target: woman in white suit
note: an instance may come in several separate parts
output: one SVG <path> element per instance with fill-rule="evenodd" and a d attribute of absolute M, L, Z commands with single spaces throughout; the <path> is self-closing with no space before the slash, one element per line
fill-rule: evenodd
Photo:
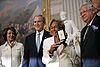
<path fill-rule="evenodd" d="M 17 32 L 16 31 L 14 27 L 8 27 L 4 29 L 4 34 L 3 35 L 5 42 L 4 44 L 0 46 L 0 67 L 22 67 L 22 62 L 24 50 L 23 44 L 16 41 Z"/>
<path fill-rule="evenodd" d="M 64 32 L 64 30 L 65 26 L 63 25 L 61 21 L 53 19 L 51 22 L 50 27 L 50 32 L 52 36 L 52 37 L 45 39 L 43 45 L 43 54 L 42 61 L 45 65 L 46 63 L 46 67 L 75 67 L 74 61 L 76 56 L 76 53 L 73 45 L 68 45 L 65 43 L 60 44 L 60 40 L 58 34 L 58 30 L 62 28 Z"/>

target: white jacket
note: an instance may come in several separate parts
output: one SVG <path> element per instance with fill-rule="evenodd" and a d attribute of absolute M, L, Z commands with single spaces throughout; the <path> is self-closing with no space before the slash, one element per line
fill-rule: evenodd
<path fill-rule="evenodd" d="M 46 67 L 73 67 L 73 64 L 72 63 L 76 55 L 76 54 L 75 50 L 73 46 L 69 46 L 69 45 L 66 47 L 63 46 L 63 44 L 58 47 L 56 52 L 55 50 L 52 57 L 50 57 L 48 51 L 50 48 L 53 43 L 54 45 L 54 37 L 50 37 L 50 38 L 45 39 L 43 45 L 43 54 L 42 61 L 45 65 L 46 63 Z"/>
<path fill-rule="evenodd" d="M 7 43 L 7 42 L 4 44 L 0 46 L 0 66 L 3 67 L 21 67 L 22 63 L 23 55 L 24 51 L 23 53 L 24 49 L 23 44 L 21 43 L 19 43 L 15 41 L 14 44 L 15 45 L 11 48 Z"/>

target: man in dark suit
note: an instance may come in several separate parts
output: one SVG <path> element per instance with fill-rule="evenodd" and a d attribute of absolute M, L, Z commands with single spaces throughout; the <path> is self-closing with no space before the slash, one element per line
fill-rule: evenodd
<path fill-rule="evenodd" d="M 48 37 L 50 36 L 49 31 L 48 33 L 45 29 L 44 31 L 45 19 L 42 15 L 36 15 L 34 18 L 34 24 L 35 32 L 30 35 L 26 37 L 25 41 L 24 54 L 23 60 L 22 67 L 45 67 L 45 66 L 42 62 L 43 49 L 42 45 L 43 47 L 43 40 Z"/>
<path fill-rule="evenodd" d="M 89 4 L 83 4 L 80 8 L 80 14 L 83 20 L 86 24 L 86 26 L 82 29 L 81 34 L 81 46 L 80 44 L 81 48 L 81 56 L 82 66 L 80 67 L 100 67 L 100 16 L 97 15 L 94 9 L 90 8 Z"/>

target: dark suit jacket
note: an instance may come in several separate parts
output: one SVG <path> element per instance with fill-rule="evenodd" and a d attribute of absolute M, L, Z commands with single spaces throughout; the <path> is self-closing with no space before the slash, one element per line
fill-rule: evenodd
<path fill-rule="evenodd" d="M 100 60 L 100 16 L 97 16 L 97 14 L 93 21 L 91 25 L 91 27 L 90 25 L 86 35 L 85 39 L 83 39 L 87 26 L 84 27 L 81 32 L 81 55 L 82 59 L 89 59 Z"/>
<path fill-rule="evenodd" d="M 43 38 L 42 39 L 40 47 L 39 52 L 37 52 L 36 42 L 35 37 L 36 39 L 36 32 L 32 33 L 31 35 L 27 36 L 25 40 L 24 53 L 24 57 L 22 65 L 22 67 L 45 67 L 45 66 L 42 62 L 43 50 L 42 45 L 43 47 L 43 40 L 47 38 L 48 37 L 50 37 L 50 33 L 45 30 L 44 31 Z"/>

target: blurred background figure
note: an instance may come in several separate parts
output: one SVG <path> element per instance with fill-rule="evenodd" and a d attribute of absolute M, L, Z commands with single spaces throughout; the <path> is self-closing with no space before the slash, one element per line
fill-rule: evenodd
<path fill-rule="evenodd" d="M 68 36 L 66 41 L 68 45 L 72 45 L 70 44 L 76 45 L 75 48 L 75 49 L 77 52 L 77 54 L 80 54 L 80 34 L 79 30 L 76 26 L 72 20 L 67 20 L 66 13 L 65 11 L 61 11 L 60 13 L 60 17 L 62 21 L 65 26 L 65 32 L 66 32 Z"/>
<path fill-rule="evenodd" d="M 17 35 L 16 31 L 14 27 L 8 27 L 3 30 L 3 35 L 5 42 L 5 44 L 1 45 L 0 48 L 0 67 L 21 67 L 22 63 L 23 54 L 24 50 L 23 44 L 16 41 L 16 37 Z"/>
<path fill-rule="evenodd" d="M 92 9 L 96 12 L 97 12 L 100 17 L 100 0 L 90 0 L 91 6 L 92 4 Z"/>
<path fill-rule="evenodd" d="M 92 4 L 96 9 L 100 10 L 100 0 L 90 0 Z"/>
<path fill-rule="evenodd" d="M 76 67 L 75 60 L 77 59 L 75 59 L 77 54 L 74 48 L 75 48 L 74 45 L 67 45 L 67 43 L 65 42 L 61 43 L 58 33 L 59 30 L 63 30 L 65 37 L 66 40 L 66 35 L 64 23 L 63 25 L 62 21 L 53 19 L 50 24 L 50 29 L 49 27 L 50 31 L 50 32 L 52 36 L 53 37 L 50 37 L 44 40 L 43 47 L 43 54 L 42 61 L 45 65 L 46 63 L 46 67 Z"/>

